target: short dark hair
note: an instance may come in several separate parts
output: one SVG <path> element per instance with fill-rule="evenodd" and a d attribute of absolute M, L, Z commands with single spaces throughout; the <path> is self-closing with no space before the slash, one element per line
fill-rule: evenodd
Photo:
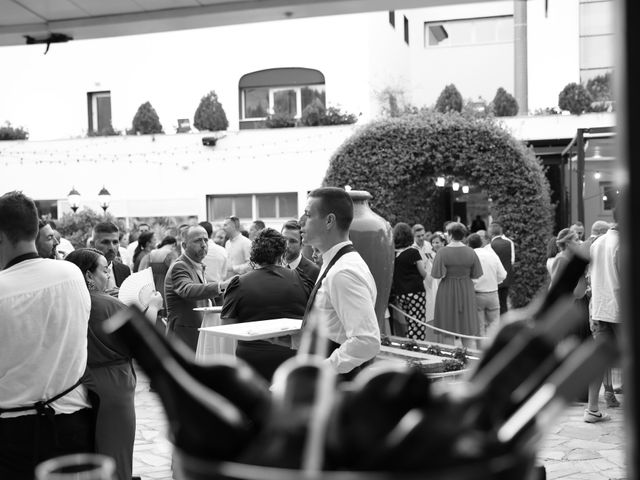
<path fill-rule="evenodd" d="M 3 194 L 0 198 L 0 229 L 14 245 L 20 241 L 27 240 L 35 240 L 39 230 L 38 226 L 39 222 L 37 209 L 33 200 L 17 190 Z"/>
<path fill-rule="evenodd" d="M 227 217 L 227 219 L 232 221 L 236 229 L 236 230 L 240 230 L 240 221 L 238 217 L 233 215 Z"/>
<path fill-rule="evenodd" d="M 53 230 L 57 230 L 57 226 L 55 222 L 53 220 L 49 220 L 46 222 Z"/>
<path fill-rule="evenodd" d="M 259 219 L 252 222 L 259 230 L 266 228 L 266 226 L 265 222 Z"/>
<path fill-rule="evenodd" d="M 294 230 L 300 232 L 301 228 L 301 227 L 300 223 L 296 220 L 289 220 L 283 225 L 282 230 Z"/>
<path fill-rule="evenodd" d="M 463 240 L 467 232 L 466 227 L 462 223 L 458 222 L 450 222 L 447 226 L 447 231 L 453 240 L 459 241 Z"/>
<path fill-rule="evenodd" d="M 412 233 L 415 235 L 418 232 L 422 230 L 425 230 L 425 228 L 422 224 L 416 223 L 418 224 L 413 225 L 412 229 Z"/>
<path fill-rule="evenodd" d="M 100 256 L 105 256 L 102 252 L 94 248 L 80 248 L 71 252 L 65 257 L 65 261 L 68 261 L 78 266 L 84 276 L 87 271 L 94 272 L 98 266 L 98 260 Z"/>
<path fill-rule="evenodd" d="M 161 248 L 164 246 L 169 245 L 173 245 L 177 244 L 177 240 L 174 236 L 170 235 L 166 235 L 157 246 L 157 248 Z"/>
<path fill-rule="evenodd" d="M 414 238 L 413 233 L 411 228 L 408 224 L 403 222 L 398 222 L 393 228 L 393 236 L 394 244 L 395 248 L 404 248 L 409 246 L 413 244 Z"/>
<path fill-rule="evenodd" d="M 263 265 L 275 264 L 282 256 L 286 249 L 286 241 L 282 234 L 274 229 L 270 228 L 266 228 L 259 231 L 252 244 L 250 254 L 250 261 L 256 264 Z"/>
<path fill-rule="evenodd" d="M 492 236 L 501 235 L 503 234 L 503 230 L 502 225 L 498 222 L 492 222 L 489 226 L 489 234 Z"/>
<path fill-rule="evenodd" d="M 473 233 L 468 236 L 467 241 L 468 246 L 473 249 L 482 247 L 482 238 L 479 234 L 475 233 Z"/>
<path fill-rule="evenodd" d="M 213 233 L 213 227 L 210 221 L 203 221 L 198 223 L 200 224 L 199 225 L 203 227 L 206 231 L 209 238 L 211 238 L 211 237 Z"/>
<path fill-rule="evenodd" d="M 336 224 L 341 231 L 348 231 L 353 219 L 353 202 L 348 192 L 340 188 L 334 187 L 323 187 L 311 191 L 308 196 L 312 198 L 318 198 L 321 200 L 318 204 L 319 213 L 323 216 L 334 214 L 336 218 Z"/>
<path fill-rule="evenodd" d="M 93 229 L 93 234 L 100 233 L 119 233 L 119 229 L 117 225 L 115 223 L 108 221 L 104 221 L 106 222 L 101 222 L 95 225 Z"/>

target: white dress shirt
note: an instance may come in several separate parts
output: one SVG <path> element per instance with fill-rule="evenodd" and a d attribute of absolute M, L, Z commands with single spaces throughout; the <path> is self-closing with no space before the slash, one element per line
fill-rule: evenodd
<path fill-rule="evenodd" d="M 250 253 L 252 242 L 241 234 L 238 234 L 235 238 L 227 240 L 225 244 L 225 248 L 227 252 L 227 279 L 237 274 L 241 274 L 245 273 L 251 269 L 249 262 L 250 258 Z"/>
<path fill-rule="evenodd" d="M 207 282 L 219 282 L 225 279 L 227 268 L 227 252 L 225 248 L 215 243 L 213 240 L 209 239 L 208 244 L 208 252 L 202 263 L 206 266 L 205 275 Z"/>
<path fill-rule="evenodd" d="M 75 384 L 84 375 L 87 359 L 87 333 L 91 302 L 84 278 L 77 266 L 69 262 L 49 259 L 28 259 L 0 272 L 0 408 L 8 408 L 32 405 L 38 401 L 52 398 Z M 81 385 L 66 395 L 50 404 L 57 414 L 68 414 L 90 406 L 85 387 Z M 4 413 L 3 417 L 19 416 L 36 413 L 33 411 Z"/>
<path fill-rule="evenodd" d="M 475 291 L 482 293 L 497 292 L 498 288 L 498 284 L 502 282 L 506 277 L 507 273 L 498 256 L 488 244 L 486 247 L 475 248 L 474 251 L 479 258 L 483 273 L 481 277 L 473 280 Z"/>
<path fill-rule="evenodd" d="M 619 308 L 620 286 L 619 241 L 618 229 L 614 227 L 596 240 L 590 247 L 591 260 L 590 267 L 590 274 L 592 293 L 590 309 L 593 320 L 615 323 L 620 323 Z"/>
<path fill-rule="evenodd" d="M 351 252 L 343 255 L 328 272 L 317 293 L 307 321 L 310 326 L 318 325 L 321 321 L 326 328 L 328 338 L 341 346 L 330 355 L 328 360 L 338 373 L 346 373 L 376 356 L 380 348 L 380 331 L 374 307 L 377 293 L 374 279 L 367 265 L 357 252 Z M 319 277 L 323 274 L 325 268 L 340 249 L 351 242 L 343 242 L 336 245 L 323 254 L 323 265 Z"/>
<path fill-rule="evenodd" d="M 301 261 L 302 257 L 302 253 L 300 253 L 297 258 L 292 261 L 293 262 L 287 263 L 284 257 L 282 263 L 284 267 L 294 270 L 298 267 Z"/>

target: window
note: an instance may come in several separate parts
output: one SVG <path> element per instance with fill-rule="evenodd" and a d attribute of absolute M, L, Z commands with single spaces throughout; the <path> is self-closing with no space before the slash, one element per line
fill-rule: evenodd
<path fill-rule="evenodd" d="M 252 194 L 232 195 L 211 195 L 207 196 L 207 216 L 214 221 L 221 221 L 230 216 L 234 215 L 243 220 L 248 220 L 256 218 L 265 219 L 296 218 L 298 214 L 298 208 L 297 193 L 293 192 L 285 193 Z"/>
<path fill-rule="evenodd" d="M 395 11 L 392 10 L 388 12 L 389 18 L 389 24 L 393 27 L 395 28 Z"/>
<path fill-rule="evenodd" d="M 404 39 L 405 43 L 409 44 L 409 22 L 406 16 L 404 16 Z"/>
<path fill-rule="evenodd" d="M 38 213 L 38 217 L 45 219 L 58 219 L 58 200 L 34 200 Z"/>
<path fill-rule="evenodd" d="M 426 22 L 424 25 L 424 43 L 426 48 L 435 48 L 439 47 L 473 45 L 478 44 L 509 43 L 514 41 L 513 30 L 514 26 L 513 21 L 513 16 L 501 16 L 499 17 L 466 19 L 464 20 L 455 20 L 443 22 Z"/>
<path fill-rule="evenodd" d="M 245 128 L 242 122 L 252 122 L 263 120 L 269 115 L 277 113 L 289 115 L 295 118 L 299 118 L 304 108 L 317 99 L 322 105 L 326 105 L 324 75 L 316 70 L 301 68 L 281 68 L 254 72 L 243 76 L 239 83 L 241 128 Z"/>
<path fill-rule="evenodd" d="M 110 91 L 101 91 L 97 92 L 87 92 L 88 116 L 88 133 L 95 133 L 106 132 L 112 128 L 111 111 L 111 104 Z"/>
<path fill-rule="evenodd" d="M 581 0 L 580 5 L 580 65 L 581 81 L 585 82 L 594 77 L 613 70 L 615 45 L 614 42 L 614 33 L 613 4 L 612 0 L 589 1 Z"/>

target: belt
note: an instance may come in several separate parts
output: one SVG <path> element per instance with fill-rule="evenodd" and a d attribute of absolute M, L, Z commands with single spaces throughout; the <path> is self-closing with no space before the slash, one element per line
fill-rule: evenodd
<path fill-rule="evenodd" d="M 54 415 L 54 410 L 48 405 L 61 398 L 69 393 L 82 383 L 82 377 L 75 384 L 47 400 L 42 400 L 30 405 L 18 407 L 4 408 L 0 408 L 0 416 L 4 413 L 22 412 L 34 410 L 37 415 Z"/>

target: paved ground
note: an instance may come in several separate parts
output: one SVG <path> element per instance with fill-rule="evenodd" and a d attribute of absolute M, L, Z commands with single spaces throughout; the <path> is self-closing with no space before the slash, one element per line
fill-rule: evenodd
<path fill-rule="evenodd" d="M 609 409 L 612 421 L 595 424 L 585 424 L 581 418 L 586 404 L 577 403 L 569 406 L 556 425 L 543 440 L 539 453 L 539 461 L 546 467 L 547 479 L 578 480 L 605 480 L 626 478 L 624 453 L 623 408 Z M 170 464 L 171 446 L 166 437 L 166 423 L 163 410 L 155 393 L 149 391 L 149 383 L 145 376 L 139 373 L 136 397 L 137 431 L 134 455 L 134 475 L 139 475 L 144 480 L 157 479 L 172 480 Z M 619 395 L 619 400 L 623 401 L 623 396 Z"/>

